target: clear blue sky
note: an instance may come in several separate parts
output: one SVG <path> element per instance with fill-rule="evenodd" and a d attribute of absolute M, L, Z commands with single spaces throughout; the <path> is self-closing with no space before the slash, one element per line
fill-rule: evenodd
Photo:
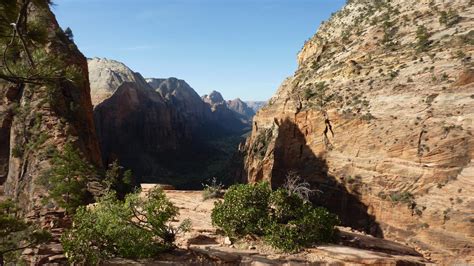
<path fill-rule="evenodd" d="M 343 6 L 346 0 L 56 0 L 53 9 L 62 28 L 70 26 L 73 31 L 76 44 L 87 57 L 104 57 L 120 61 L 146 77 L 176 77 L 185 80 L 201 95 L 217 89 L 227 99 L 239 97 L 245 100 L 266 100 L 272 96 L 284 78 L 293 74 L 296 69 L 296 56 L 306 40 L 315 33 L 321 21 L 329 18 L 330 14 Z"/>

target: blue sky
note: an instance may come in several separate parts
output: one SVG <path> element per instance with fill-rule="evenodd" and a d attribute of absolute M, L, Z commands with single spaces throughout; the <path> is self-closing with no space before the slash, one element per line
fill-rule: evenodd
<path fill-rule="evenodd" d="M 53 9 L 62 28 L 71 27 L 76 44 L 87 57 L 104 57 L 120 61 L 146 77 L 176 77 L 185 80 L 201 95 L 217 90 L 221 92 L 226 99 L 240 98 L 246 100 L 266 100 L 272 96 L 284 78 L 293 74 L 297 67 L 296 56 L 306 40 L 315 33 L 321 21 L 329 18 L 330 14 L 343 6 L 346 0 L 56 0 Z"/>

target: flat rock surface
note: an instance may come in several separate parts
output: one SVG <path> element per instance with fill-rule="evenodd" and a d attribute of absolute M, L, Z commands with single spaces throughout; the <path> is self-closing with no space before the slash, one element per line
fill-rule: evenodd
<path fill-rule="evenodd" d="M 178 244 L 180 248 L 189 250 L 195 254 L 200 254 L 220 264 L 261 265 L 279 264 L 284 265 L 302 265 L 318 263 L 361 264 L 372 264 L 395 265 L 403 262 L 414 265 L 427 263 L 427 261 L 413 249 L 398 243 L 377 238 L 354 231 L 349 228 L 341 227 L 341 242 L 337 245 L 327 245 L 311 248 L 295 254 L 281 253 L 269 247 L 260 241 L 249 239 L 240 240 L 230 245 L 223 244 L 225 237 L 216 233 L 216 228 L 212 226 L 211 213 L 214 206 L 215 199 L 203 200 L 201 191 L 187 191 L 165 190 L 166 195 L 180 210 L 179 218 L 176 224 L 186 219 L 190 219 L 192 223 L 192 231 L 178 238 Z"/>

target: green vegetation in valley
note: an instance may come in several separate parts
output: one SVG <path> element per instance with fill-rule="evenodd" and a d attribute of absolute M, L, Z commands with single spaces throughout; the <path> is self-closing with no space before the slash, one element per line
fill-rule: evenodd
<path fill-rule="evenodd" d="M 242 184 L 231 186 L 225 195 L 223 201 L 216 202 L 211 216 L 213 224 L 219 228 L 227 235 L 234 238 L 239 238 L 249 235 L 259 236 L 272 246 L 285 251 L 295 251 L 313 244 L 330 242 L 336 239 L 337 231 L 334 227 L 340 223 L 337 216 L 330 213 L 324 208 L 315 208 L 300 195 L 282 188 L 272 192 L 268 183 L 263 182 L 256 184 Z"/>

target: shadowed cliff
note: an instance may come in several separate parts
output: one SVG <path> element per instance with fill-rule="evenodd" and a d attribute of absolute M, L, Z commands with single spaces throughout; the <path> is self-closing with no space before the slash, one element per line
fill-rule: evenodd
<path fill-rule="evenodd" d="M 359 200 L 357 196 L 349 192 L 344 186 L 339 183 L 335 177 L 328 174 L 328 167 L 325 160 L 315 155 L 311 148 L 307 145 L 305 136 L 293 122 L 288 119 L 286 119 L 278 125 L 279 134 L 276 139 L 273 153 L 274 159 L 272 172 L 271 185 L 275 188 L 283 185 L 289 172 L 294 171 L 310 183 L 312 187 L 320 191 L 314 194 L 312 198 L 313 203 L 319 206 L 323 206 L 339 216 L 344 226 L 345 225 L 378 237 L 383 237 L 381 229 L 373 216 L 367 213 L 368 207 Z"/>

